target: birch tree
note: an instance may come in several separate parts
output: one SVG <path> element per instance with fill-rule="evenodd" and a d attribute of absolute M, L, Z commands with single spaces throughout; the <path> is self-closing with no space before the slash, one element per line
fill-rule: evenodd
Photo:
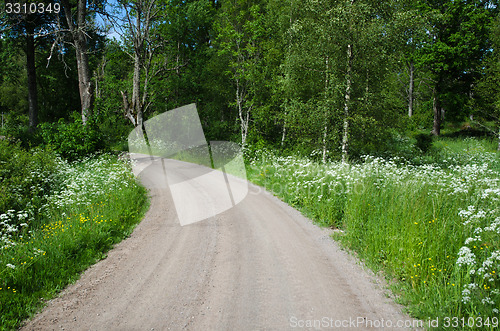
<path fill-rule="evenodd" d="M 251 114 L 256 106 L 256 101 L 258 86 L 257 82 L 262 58 L 261 43 L 265 34 L 262 9 L 258 1 L 246 0 L 230 0 L 222 3 L 221 12 L 217 28 L 217 38 L 219 54 L 227 58 L 229 66 L 226 74 L 234 84 L 235 102 L 241 135 L 241 143 L 244 148 L 249 132 Z"/>

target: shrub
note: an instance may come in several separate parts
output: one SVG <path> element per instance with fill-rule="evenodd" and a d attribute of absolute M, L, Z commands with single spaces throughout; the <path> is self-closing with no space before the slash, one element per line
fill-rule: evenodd
<path fill-rule="evenodd" d="M 44 151 L 38 148 L 27 151 L 22 148 L 19 142 L 15 143 L 5 140 L 0 140 L 0 215 L 5 213 L 9 210 L 23 211 L 28 213 L 30 218 L 34 218 L 45 203 L 45 198 L 52 190 L 61 179 L 57 176 L 57 168 L 59 161 L 55 153 L 49 149 Z"/>
<path fill-rule="evenodd" d="M 428 152 L 431 149 L 433 140 L 433 136 L 430 134 L 426 134 L 420 133 L 415 136 L 416 142 L 416 147 L 418 147 L 424 154 Z"/>
<path fill-rule="evenodd" d="M 78 114 L 74 114 L 74 120 L 68 123 L 61 119 L 56 123 L 44 123 L 39 126 L 38 134 L 45 146 L 50 146 L 63 157 L 71 161 L 81 158 L 89 154 L 105 150 L 106 146 L 103 136 L 97 126 L 97 121 L 94 117 L 90 117 L 86 125 L 84 126 L 81 119 Z"/>
<path fill-rule="evenodd" d="M 114 156 L 104 154 L 99 156 L 72 163 L 60 160 L 57 170 L 63 180 L 47 194 L 45 208 L 35 224 L 26 221 L 26 213 L 9 210 L 4 214 L 0 214 L 0 291 L 0 330 L 13 330 L 19 327 L 20 322 L 31 315 L 65 286 L 76 279 L 79 273 L 104 256 L 105 252 L 122 239 L 127 236 L 142 217 L 148 205 L 145 189 L 138 185 L 127 162 L 120 161 Z"/>

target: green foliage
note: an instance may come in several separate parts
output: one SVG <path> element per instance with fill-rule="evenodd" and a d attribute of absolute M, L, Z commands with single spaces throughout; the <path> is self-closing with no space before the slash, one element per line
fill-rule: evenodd
<path fill-rule="evenodd" d="M 146 85 L 146 73 L 142 71 L 140 93 L 144 92 L 145 119 L 181 105 L 196 102 L 200 111 L 201 122 L 209 139 L 240 140 L 242 119 L 238 115 L 238 101 L 244 112 L 249 111 L 249 138 L 257 135 L 271 144 L 306 154 L 323 149 L 323 135 L 327 126 L 326 148 L 331 159 L 339 158 L 347 77 L 347 45 L 352 45 L 350 112 L 348 117 L 351 158 L 389 148 L 391 131 L 395 129 L 398 133 L 429 128 L 432 122 L 432 94 L 435 89 L 440 104 L 446 112 L 445 121 L 459 122 L 472 112 L 475 119 L 498 133 L 499 85 L 498 65 L 499 31 L 498 6 L 488 5 L 481 1 L 374 1 L 368 0 L 336 2 L 322 0 L 316 1 L 241 0 L 228 2 L 197 0 L 159 2 L 160 13 L 151 28 L 148 45 L 154 46 Z M 89 57 L 96 97 L 95 113 L 99 118 L 97 125 L 109 147 L 122 150 L 131 126 L 123 116 L 121 91 L 131 90 L 133 63 L 131 59 L 132 39 L 129 34 L 119 41 L 112 39 L 105 40 L 94 30 L 89 32 Z M 71 121 L 73 111 L 80 108 L 75 51 L 57 47 L 54 34 L 36 36 L 36 63 L 40 122 L 49 122 L 43 130 L 59 126 L 59 118 Z M 24 31 L 25 27 L 19 26 L 11 32 L 6 28 L 0 41 L 0 110 L 8 119 L 2 131 L 22 140 L 25 146 L 38 143 L 25 128 L 28 110 Z M 413 117 L 407 121 L 409 73 L 414 66 Z M 42 15 L 36 23 L 49 29 L 54 17 Z M 86 142 L 77 155 L 93 150 L 92 143 Z M 68 155 L 79 148 L 61 147 Z M 63 146 L 62 139 L 54 138 L 54 145 Z M 9 24 L 2 15 L 2 26 Z M 80 131 L 75 127 L 66 131 Z M 82 144 L 69 142 L 74 147 Z"/>
<path fill-rule="evenodd" d="M 424 154 L 428 152 L 431 149 L 433 140 L 433 135 L 429 134 L 420 133 L 416 135 L 415 134 L 416 143 L 416 147 L 420 149 Z"/>
<path fill-rule="evenodd" d="M 42 150 L 38 148 L 27 151 L 21 147 L 19 143 L 13 143 L 6 139 L 0 139 L 0 214 L 5 214 L 8 210 L 21 211 L 26 211 L 31 219 L 37 216 L 46 202 L 46 196 L 60 183 L 60 179 L 57 175 L 58 160 L 54 151 L 50 149 Z"/>
<path fill-rule="evenodd" d="M 1 214 L 0 233 L 0 248 L 2 252 L 0 259 L 0 329 L 16 329 L 20 323 L 41 308 L 46 300 L 53 298 L 64 287 L 78 278 L 79 274 L 89 266 L 105 256 L 106 251 L 129 234 L 144 214 L 148 206 L 146 190 L 137 184 L 128 165 L 111 156 L 103 155 L 98 158 L 86 159 L 82 162 L 69 165 L 63 161 L 56 169 L 63 179 L 51 192 L 46 192 L 48 201 L 44 214 L 33 223 L 17 225 L 11 222 L 19 216 L 15 213 Z M 15 233 L 6 239 L 5 233 Z"/>
<path fill-rule="evenodd" d="M 10 137 L 12 139 L 21 141 L 23 146 L 28 146 L 30 138 L 27 134 L 28 128 L 28 116 L 25 114 L 21 114 L 15 111 L 10 111 L 3 114 L 3 121 L 4 127 L 0 130 L 0 134 Z"/>
<path fill-rule="evenodd" d="M 498 238 L 500 216 L 497 204 L 500 193 L 498 189 L 499 177 L 498 166 L 500 159 L 497 154 L 483 149 L 485 142 L 470 139 L 465 141 L 443 141 L 449 144 L 446 154 L 441 156 L 443 162 L 413 165 L 400 158 L 385 160 L 381 158 L 367 157 L 360 164 L 348 164 L 337 162 L 317 163 L 308 158 L 295 156 L 279 157 L 265 149 L 248 160 L 248 179 L 264 187 L 321 225 L 340 229 L 334 237 L 356 252 L 374 269 L 383 269 L 386 275 L 396 282 L 412 315 L 423 319 L 450 316 L 465 317 L 494 317 L 500 301 L 498 276 L 500 245 Z M 461 149 L 465 144 L 470 147 L 465 151 Z"/>
<path fill-rule="evenodd" d="M 3 113 L 5 117 L 13 118 L 27 112 L 28 106 L 26 95 L 27 95 L 27 81 L 25 73 L 24 64 L 25 61 L 16 46 L 15 41 L 8 39 L 0 38 L 0 113 Z M 8 129 L 9 123 L 4 123 L 2 130 Z M 10 123 L 11 128 L 14 123 Z"/>
<path fill-rule="evenodd" d="M 446 110 L 448 119 L 460 120 L 471 112 L 469 102 L 474 82 L 480 78 L 481 69 L 484 65 L 484 60 L 491 45 L 490 32 L 489 27 L 492 20 L 498 12 L 497 6 L 486 5 L 481 1 L 426 1 L 425 11 L 433 13 L 433 29 L 429 31 L 433 39 L 423 45 L 418 52 L 417 60 L 421 66 L 428 68 L 433 75 L 434 87 L 439 104 Z"/>
<path fill-rule="evenodd" d="M 106 146 L 103 135 L 98 128 L 98 122 L 96 117 L 91 117 L 85 126 L 83 125 L 79 114 L 75 113 L 73 121 L 68 123 L 61 119 L 56 123 L 44 123 L 40 125 L 38 132 L 44 145 L 53 147 L 54 151 L 69 160 L 75 160 L 83 157 L 89 154 L 105 150 Z"/>
<path fill-rule="evenodd" d="M 500 141 L 500 54 L 500 14 L 498 14 L 495 20 L 492 22 L 490 36 L 493 44 L 492 51 L 486 58 L 485 65 L 482 71 L 482 77 L 478 82 L 474 90 L 477 96 L 474 103 L 475 110 L 474 113 L 474 121 L 491 132 L 492 134 L 497 135 L 498 141 Z"/>

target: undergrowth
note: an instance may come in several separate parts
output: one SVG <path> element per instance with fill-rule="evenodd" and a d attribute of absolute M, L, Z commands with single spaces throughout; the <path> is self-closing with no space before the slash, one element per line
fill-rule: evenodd
<path fill-rule="evenodd" d="M 76 280 L 81 272 L 104 256 L 110 248 L 129 234 L 142 217 L 148 205 L 145 189 L 137 183 L 127 163 L 119 160 L 114 156 L 104 154 L 100 156 L 86 158 L 77 162 L 69 163 L 54 156 L 53 163 L 57 164 L 46 172 L 38 172 L 35 165 L 27 177 L 25 172 L 9 172 L 9 186 L 2 180 L 4 189 L 8 188 L 10 192 L 43 192 L 42 196 L 35 194 L 39 201 L 35 204 L 23 200 L 12 208 L 0 211 L 0 329 L 8 330 L 17 328 L 21 322 L 33 314 L 43 306 L 44 301 L 53 297 L 68 284 Z M 32 154 L 16 150 L 10 154 L 14 159 L 20 155 L 27 160 L 36 159 L 41 149 Z M 5 160 L 0 166 L 6 176 L 9 165 L 16 162 Z M 42 177 L 40 180 L 33 180 L 30 176 Z M 32 183 L 28 188 L 24 188 L 26 182 Z M 11 197 L 4 201 L 17 201 Z M 24 210 L 18 208 L 24 202 Z"/>

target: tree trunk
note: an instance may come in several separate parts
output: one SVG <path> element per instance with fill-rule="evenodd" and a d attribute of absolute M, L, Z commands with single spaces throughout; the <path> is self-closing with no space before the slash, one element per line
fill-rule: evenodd
<path fill-rule="evenodd" d="M 132 89 L 132 97 L 130 101 L 127 92 L 121 91 L 120 92 L 122 96 L 125 117 L 129 119 L 134 126 L 135 127 L 143 127 L 144 119 L 143 102 L 141 102 L 140 91 L 141 75 L 141 63 L 140 50 L 136 49 L 134 60 L 133 84 Z M 143 95 L 145 100 L 146 95 Z"/>
<path fill-rule="evenodd" d="M 344 109 L 343 133 L 342 146 L 342 162 L 346 163 L 348 159 L 349 137 L 349 112 L 350 100 L 351 88 L 352 80 L 351 82 L 352 59 L 352 46 L 350 43 L 347 47 L 347 59 L 346 82 L 345 100 Z"/>
<path fill-rule="evenodd" d="M 250 110 L 249 109 L 245 111 L 244 108 L 243 101 L 244 103 L 244 97 L 241 90 L 240 83 L 239 79 L 236 79 L 236 98 L 240 123 L 242 140 L 242 147 L 243 149 L 246 145 L 246 141 L 248 133 L 248 129 L 249 117 Z"/>
<path fill-rule="evenodd" d="M 498 144 L 497 151 L 500 151 L 500 128 L 499 126 L 498 135 Z"/>
<path fill-rule="evenodd" d="M 284 122 L 282 130 L 281 147 L 285 146 L 284 145 L 285 137 L 286 137 L 286 133 L 287 117 L 288 112 L 285 108 L 285 113 Z"/>
<path fill-rule="evenodd" d="M 287 55 L 289 59 L 291 56 L 292 39 L 292 35 L 293 13 L 293 0 L 290 0 L 289 24 L 288 38 L 288 51 Z M 283 148 L 286 135 L 287 116 L 288 116 L 289 99 L 288 96 L 286 100 L 285 113 L 284 122 L 283 126 L 281 144 L 281 148 L 282 146 Z M 289 65 L 287 65 L 286 70 L 286 77 L 288 83 L 290 79 L 290 70 Z"/>
<path fill-rule="evenodd" d="M 91 75 L 87 51 L 87 42 L 85 32 L 87 8 L 87 0 L 78 0 L 77 5 L 77 22 L 74 24 L 71 11 L 71 7 L 68 0 L 61 0 L 64 10 L 66 19 L 73 38 L 76 55 L 79 84 L 79 90 L 81 102 L 81 107 L 82 121 L 85 126 L 87 120 L 93 109 L 94 97 Z"/>
<path fill-rule="evenodd" d="M 132 92 L 132 108 L 136 115 L 136 126 L 142 126 L 143 122 L 143 113 L 142 104 L 140 100 L 140 74 L 141 70 L 140 63 L 140 58 L 136 53 L 134 63 L 133 85 Z"/>
<path fill-rule="evenodd" d="M 143 122 L 143 112 L 142 105 L 140 99 L 140 87 L 141 61 L 143 54 L 144 41 L 141 28 L 142 14 L 142 6 L 137 5 L 136 8 L 136 35 L 134 39 L 134 71 L 133 76 L 132 99 L 132 106 L 135 111 L 137 117 L 136 125 L 142 128 Z"/>
<path fill-rule="evenodd" d="M 130 103 L 128 99 L 128 95 L 126 91 L 120 91 L 122 96 L 124 111 L 124 113 L 125 117 L 129 119 L 134 126 L 135 127 L 137 127 L 137 121 L 135 116 L 134 118 L 134 110 Z"/>
<path fill-rule="evenodd" d="M 29 128 L 32 133 L 35 130 L 38 124 L 38 108 L 37 85 L 36 76 L 35 53 L 34 28 L 33 23 L 27 21 L 26 32 L 26 45 L 27 73 L 28 89 L 29 121 Z"/>
<path fill-rule="evenodd" d="M 364 101 L 367 108 L 368 108 L 369 98 L 370 89 L 369 88 L 369 71 L 367 68 L 366 72 L 365 87 L 365 99 Z"/>
<path fill-rule="evenodd" d="M 441 108 L 440 103 L 438 97 L 437 88 L 434 88 L 433 93 L 433 109 L 434 117 L 432 133 L 433 135 L 438 136 L 440 135 L 441 123 L 442 119 Z"/>
<path fill-rule="evenodd" d="M 409 66 L 409 79 L 408 98 L 408 116 L 411 118 L 413 115 L 413 103 L 414 83 L 414 70 L 415 70 L 413 61 L 410 61 Z"/>
<path fill-rule="evenodd" d="M 324 123 L 323 140 L 323 144 L 322 163 L 326 163 L 327 142 L 328 124 L 328 99 L 329 77 L 329 58 L 327 55 L 325 58 L 325 98 L 324 103 L 325 107 L 324 112 Z"/>

